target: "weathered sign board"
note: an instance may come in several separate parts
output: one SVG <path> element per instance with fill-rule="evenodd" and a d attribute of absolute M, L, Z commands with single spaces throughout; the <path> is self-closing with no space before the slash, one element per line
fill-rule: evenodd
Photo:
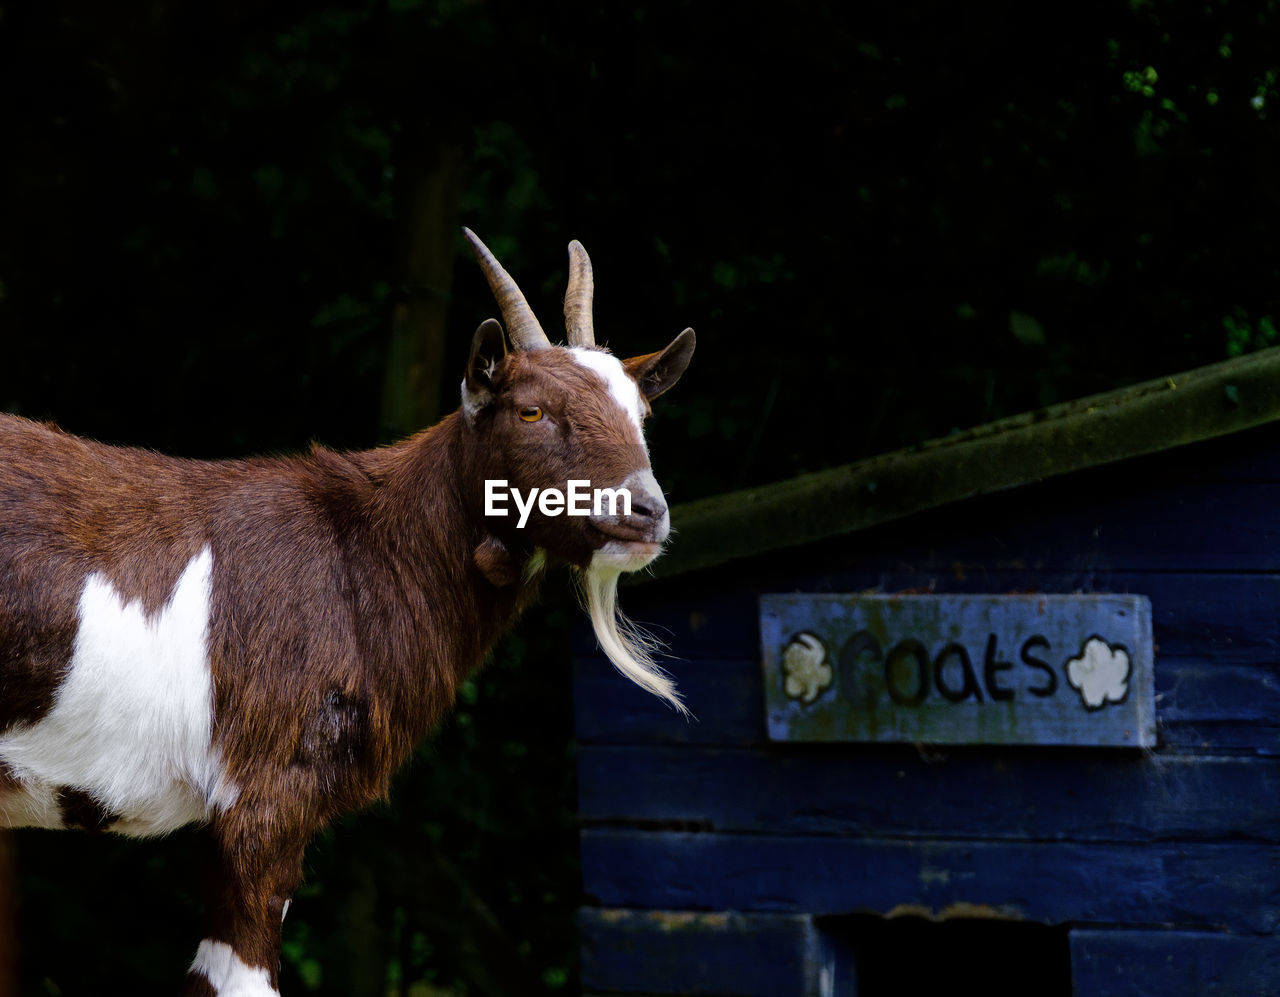
<path fill-rule="evenodd" d="M 1156 743 L 1150 600 L 1139 595 L 872 595 L 784 594 L 760 597 L 767 728 L 772 741 L 847 741 L 969 744 L 1032 744 L 1149 747 Z"/>

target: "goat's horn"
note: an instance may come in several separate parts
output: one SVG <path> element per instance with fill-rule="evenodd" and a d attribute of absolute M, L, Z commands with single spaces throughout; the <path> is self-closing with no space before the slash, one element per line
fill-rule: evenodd
<path fill-rule="evenodd" d="M 551 347 L 550 342 L 524 296 L 512 278 L 478 237 L 470 229 L 463 227 L 463 233 L 475 255 L 497 301 L 511 341 L 517 350 L 536 350 Z"/>
<path fill-rule="evenodd" d="M 592 347 L 596 345 L 594 336 L 592 311 L 593 289 L 593 272 L 587 252 L 579 241 L 573 240 L 569 245 L 570 271 L 564 306 L 569 346 L 574 347 Z"/>

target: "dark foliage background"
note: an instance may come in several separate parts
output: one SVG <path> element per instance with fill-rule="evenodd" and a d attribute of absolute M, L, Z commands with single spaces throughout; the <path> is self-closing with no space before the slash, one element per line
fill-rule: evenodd
<path fill-rule="evenodd" d="M 1013 2 L 525 4 L 504 0 L 369 0 L 269 4 L 74 0 L 0 7 L 0 406 L 95 437 L 197 456 L 372 445 L 452 409 L 469 332 L 495 309 L 456 232 L 462 222 L 478 231 L 517 276 L 550 329 L 557 324 L 569 238 L 582 238 L 597 264 L 597 328 L 621 353 L 649 352 L 689 324 L 700 334 L 694 366 L 651 424 L 657 474 L 676 501 L 856 459 L 1023 410 L 1218 360 L 1276 341 L 1280 83 L 1275 1 L 1182 0 L 1054 7 Z M 566 642 L 570 606 L 555 602 L 529 620 L 464 694 L 460 710 L 399 779 L 392 806 L 347 820 L 311 851 L 311 881 L 289 915 L 284 983 L 294 993 L 566 992 L 574 988 L 575 847 Z M 23 831 L 12 840 L 20 868 L 21 993 L 84 994 L 119 979 L 138 994 L 171 991 L 198 939 L 196 833 L 149 844 Z"/>

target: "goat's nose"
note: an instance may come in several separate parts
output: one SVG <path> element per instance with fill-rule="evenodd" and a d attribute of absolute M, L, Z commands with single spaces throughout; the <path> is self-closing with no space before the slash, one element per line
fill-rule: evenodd
<path fill-rule="evenodd" d="M 630 493 L 630 507 L 632 519 L 647 520 L 654 528 L 662 530 L 665 538 L 665 527 L 668 514 L 668 507 L 661 490 L 651 471 L 647 469 L 630 473 L 621 485 Z"/>
<path fill-rule="evenodd" d="M 632 490 L 631 495 L 631 512 L 633 516 L 647 519 L 658 522 L 667 516 L 668 512 L 667 504 L 662 496 L 645 491 Z"/>

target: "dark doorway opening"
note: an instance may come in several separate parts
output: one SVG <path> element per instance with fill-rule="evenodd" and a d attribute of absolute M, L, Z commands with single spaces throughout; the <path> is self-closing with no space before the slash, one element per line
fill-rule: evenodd
<path fill-rule="evenodd" d="M 869 914 L 838 918 L 823 925 L 849 947 L 854 962 L 858 997 L 900 997 L 905 994 L 972 992 L 988 997 L 1027 997 L 1072 997 L 1068 927 L 1021 922 L 979 919 L 950 919 L 938 922 L 916 917 L 881 918 Z"/>

